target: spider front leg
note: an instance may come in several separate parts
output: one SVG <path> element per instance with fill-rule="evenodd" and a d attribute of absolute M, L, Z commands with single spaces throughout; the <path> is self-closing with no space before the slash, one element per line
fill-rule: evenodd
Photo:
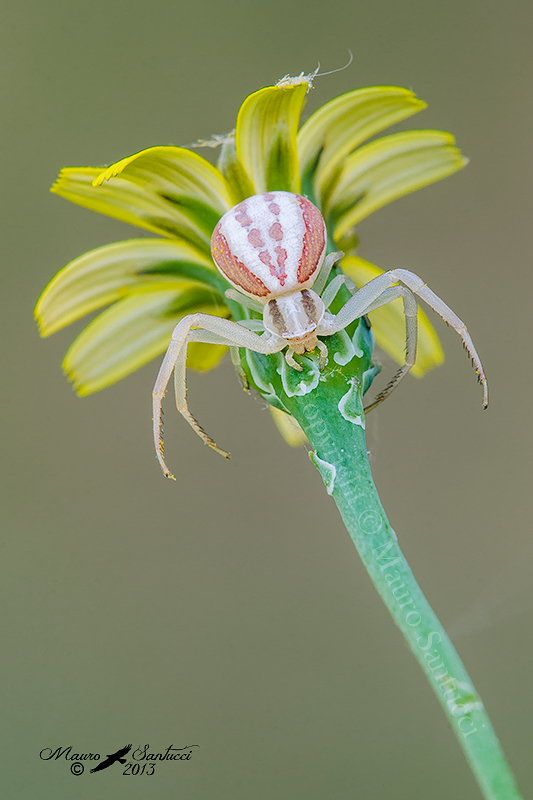
<path fill-rule="evenodd" d="M 415 363 L 417 348 L 417 304 L 413 294 L 410 290 L 402 286 L 392 286 L 382 291 L 381 295 L 376 300 L 365 307 L 363 313 L 359 314 L 359 306 L 352 305 L 352 312 L 357 311 L 356 319 L 398 298 L 403 298 L 404 310 L 406 322 L 406 353 L 405 362 L 396 373 L 384 389 L 378 394 L 373 402 L 364 409 L 366 413 L 379 405 L 394 389 Z M 352 298 L 346 303 L 337 316 L 328 315 L 319 328 L 319 333 L 333 333 L 340 329 L 338 317 L 355 298 L 360 296 L 358 290 L 354 293 L 351 285 L 356 286 L 348 277 L 345 282 L 347 287 L 352 294 Z M 342 284 L 341 279 L 346 276 L 338 276 L 329 284 L 322 297 L 326 297 L 326 293 L 331 289 L 331 293 L 335 295 Z"/>
<path fill-rule="evenodd" d="M 460 335 L 464 345 L 471 358 L 483 390 L 483 405 L 485 409 L 488 405 L 488 387 L 482 364 L 465 325 L 446 303 L 440 298 L 414 273 L 401 269 L 395 269 L 387 272 L 375 278 L 359 290 L 334 317 L 324 321 L 324 329 L 318 333 L 333 333 L 343 329 L 357 318 L 399 296 L 390 291 L 399 282 L 412 293 L 417 295 L 429 305 Z M 407 362 L 397 377 L 393 380 L 392 389 L 408 370 Z M 403 294 L 404 304 L 407 313 L 406 296 Z M 392 390 L 387 387 L 384 397 Z M 406 312 L 406 320 L 409 324 L 409 317 Z"/>
<path fill-rule="evenodd" d="M 313 287 L 314 291 L 318 294 L 321 295 L 333 267 L 337 263 L 344 257 L 344 252 L 340 251 L 336 251 L 327 255 L 324 260 L 323 264 L 314 282 Z"/>
<path fill-rule="evenodd" d="M 345 285 L 349 292 L 353 296 L 357 290 L 356 284 L 354 282 L 349 276 L 343 274 L 335 277 L 328 285 L 321 294 L 321 297 L 327 310 L 335 299 L 342 285 Z"/>
<path fill-rule="evenodd" d="M 392 301 L 401 297 L 403 300 L 406 325 L 406 349 L 405 362 L 397 371 L 384 389 L 379 392 L 373 402 L 364 408 L 366 414 L 386 399 L 416 362 L 418 331 L 417 313 L 418 309 L 416 299 L 410 290 L 402 286 L 394 286 L 385 290 L 380 297 L 368 308 L 366 314 Z"/>
<path fill-rule="evenodd" d="M 207 445 L 228 459 L 230 454 L 219 448 L 216 444 L 203 430 L 190 412 L 186 400 L 186 367 L 187 345 L 189 341 L 199 341 L 230 346 L 243 347 L 266 355 L 278 352 L 286 345 L 284 341 L 269 334 L 259 335 L 230 320 L 200 313 L 196 313 L 183 318 L 174 329 L 171 340 L 155 383 L 153 393 L 153 433 L 157 457 L 166 477 L 174 479 L 164 460 L 164 450 L 162 432 L 162 401 L 173 370 L 175 374 L 175 383 L 176 403 L 178 410 Z"/>

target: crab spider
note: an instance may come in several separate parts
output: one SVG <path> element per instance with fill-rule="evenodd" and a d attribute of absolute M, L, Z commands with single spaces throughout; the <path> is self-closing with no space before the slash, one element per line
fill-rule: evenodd
<path fill-rule="evenodd" d="M 222 455 L 229 457 L 201 428 L 189 411 L 186 399 L 186 358 L 188 342 L 203 342 L 247 349 L 266 355 L 278 353 L 284 349 L 286 362 L 297 371 L 303 369 L 293 357 L 318 348 L 320 369 L 324 370 L 328 355 L 327 345 L 319 337 L 326 337 L 342 330 L 357 319 L 397 298 L 402 298 L 406 320 L 406 362 L 366 410 L 370 410 L 385 399 L 415 363 L 417 342 L 417 295 L 438 313 L 460 336 L 471 358 L 483 388 L 483 407 L 488 405 L 487 385 L 482 365 L 465 325 L 445 303 L 414 273 L 399 268 L 383 273 L 358 290 L 350 279 L 343 275 L 337 276 L 325 287 L 333 265 L 344 254 L 336 252 L 325 257 L 327 237 L 324 220 L 318 209 L 304 197 L 283 190 L 251 196 L 231 209 L 220 219 L 213 233 L 211 246 L 214 263 L 234 288 L 227 291 L 227 296 L 256 311 L 262 311 L 264 319 L 233 321 L 201 313 L 185 316 L 175 328 L 153 389 L 153 413 L 154 439 L 158 460 L 166 476 L 173 478 L 164 460 L 161 422 L 163 397 L 174 370 L 177 408 L 205 443 Z M 328 309 L 344 282 L 352 296 L 335 316 Z"/>

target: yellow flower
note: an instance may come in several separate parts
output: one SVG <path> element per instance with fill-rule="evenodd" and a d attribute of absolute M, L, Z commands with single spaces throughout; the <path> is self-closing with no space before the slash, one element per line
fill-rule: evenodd
<path fill-rule="evenodd" d="M 330 237 L 330 250 L 345 250 L 342 267 L 361 287 L 382 270 L 355 255 L 355 224 L 390 201 L 458 171 L 466 163 L 450 134 L 431 130 L 402 132 L 367 141 L 386 128 L 422 110 L 426 105 L 407 89 L 384 86 L 359 89 L 337 97 L 316 111 L 299 129 L 300 116 L 313 76 L 301 76 L 260 90 L 247 97 L 239 110 L 235 133 L 215 140 L 221 147 L 217 168 L 190 148 L 169 146 L 153 147 L 125 158 L 110 167 L 76 167 L 63 169 L 51 191 L 78 204 L 148 230 L 159 237 L 132 239 L 100 247 L 70 262 L 51 280 L 38 301 L 35 314 L 44 337 L 89 313 L 107 306 L 79 335 L 66 354 L 63 367 L 79 395 L 90 394 L 116 382 L 165 351 L 173 328 L 183 316 L 197 311 L 240 319 L 238 304 L 224 296 L 229 285 L 215 268 L 210 255 L 210 239 L 214 226 L 225 211 L 248 196 L 265 191 L 283 190 L 304 194 L 322 210 Z M 401 364 L 403 360 L 405 335 L 402 306 L 399 300 L 371 313 L 377 343 Z M 419 351 L 413 374 L 421 375 L 444 359 L 440 343 L 425 315 L 419 310 Z M 191 343 L 188 364 L 198 370 L 210 369 L 221 359 L 226 347 Z"/>

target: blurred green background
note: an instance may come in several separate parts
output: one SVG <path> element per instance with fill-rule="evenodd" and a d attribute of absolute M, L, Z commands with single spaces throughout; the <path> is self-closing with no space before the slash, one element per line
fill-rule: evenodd
<path fill-rule="evenodd" d="M 232 800 L 478 798 L 478 790 L 443 714 L 372 586 L 306 452 L 287 448 L 262 404 L 242 392 L 229 360 L 207 376 L 190 375 L 190 403 L 204 427 L 234 456 L 228 464 L 206 448 L 167 403 L 166 453 L 179 482 L 164 481 L 152 451 L 150 398 L 157 362 L 103 393 L 80 401 L 61 374 L 60 361 L 75 333 L 70 329 L 42 342 L 31 317 L 40 290 L 61 266 L 87 249 L 139 234 L 131 228 L 53 197 L 47 191 L 62 165 L 106 164 L 152 144 L 184 144 L 232 129 L 240 103 L 248 93 L 290 74 L 339 67 L 354 53 L 350 69 L 317 80 L 304 113 L 353 88 L 376 84 L 408 86 L 430 105 L 406 126 L 451 130 L 472 162 L 466 171 L 378 211 L 360 226 L 361 254 L 384 268 L 403 267 L 419 273 L 467 322 L 490 378 L 491 408 L 483 413 L 479 389 L 456 335 L 435 319 L 446 350 L 447 364 L 421 381 L 409 378 L 369 420 L 369 443 L 377 486 L 415 574 L 456 643 L 488 708 L 525 795 L 533 788 L 531 674 L 531 370 L 531 4 L 517 0 L 406 0 L 219 2 L 4 0 L 0 14 L 0 79 L 2 98 L 2 412 L 4 455 L 2 470 L 2 795 L 11 799 L 174 798 Z M 129 742 L 157 750 L 199 744 L 190 762 L 157 765 L 154 776 L 124 777 L 118 765 L 96 775 L 72 776 L 67 763 L 39 760 L 41 749 L 73 746 L 73 752 L 112 753 Z"/>

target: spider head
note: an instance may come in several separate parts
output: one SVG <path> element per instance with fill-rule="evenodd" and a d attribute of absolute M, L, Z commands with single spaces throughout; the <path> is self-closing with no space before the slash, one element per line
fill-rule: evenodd
<path fill-rule="evenodd" d="M 313 350 L 316 345 L 316 336 L 315 332 L 324 315 L 325 309 L 323 301 L 315 292 L 309 289 L 299 290 L 268 300 L 264 307 L 263 318 L 264 326 L 266 330 L 286 340 L 293 350 L 298 353 L 303 353 L 306 349 Z"/>

